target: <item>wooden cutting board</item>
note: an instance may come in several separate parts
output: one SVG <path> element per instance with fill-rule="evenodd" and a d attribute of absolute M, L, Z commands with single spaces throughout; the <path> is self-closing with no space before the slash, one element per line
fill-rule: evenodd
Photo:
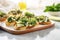
<path fill-rule="evenodd" d="M 12 34 L 15 34 L 16 35 L 28 33 L 40 30 L 42 30 L 52 27 L 54 27 L 54 22 L 50 22 L 52 23 L 48 25 L 38 25 L 30 29 L 22 30 L 15 30 L 11 28 L 6 26 L 7 25 L 2 24 L 1 28 L 6 31 Z M 4 25 L 4 26 L 3 27 L 3 25 Z"/>

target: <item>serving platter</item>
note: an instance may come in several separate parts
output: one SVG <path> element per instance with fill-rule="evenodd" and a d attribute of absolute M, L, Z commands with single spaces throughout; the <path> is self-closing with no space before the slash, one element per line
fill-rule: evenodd
<path fill-rule="evenodd" d="M 9 33 L 17 35 L 21 34 L 30 33 L 31 32 L 43 30 L 49 28 L 54 27 L 54 23 L 55 22 L 51 21 L 51 24 L 45 25 L 37 25 L 34 27 L 30 29 L 22 30 L 16 30 L 11 27 L 7 27 L 3 21 L 1 24 L 1 28 Z"/>

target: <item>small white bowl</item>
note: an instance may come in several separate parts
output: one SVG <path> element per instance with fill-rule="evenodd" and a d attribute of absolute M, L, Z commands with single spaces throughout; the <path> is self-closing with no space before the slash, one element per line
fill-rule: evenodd
<path fill-rule="evenodd" d="M 57 16 L 60 17 L 60 12 L 48 12 L 49 14 L 53 16 Z"/>

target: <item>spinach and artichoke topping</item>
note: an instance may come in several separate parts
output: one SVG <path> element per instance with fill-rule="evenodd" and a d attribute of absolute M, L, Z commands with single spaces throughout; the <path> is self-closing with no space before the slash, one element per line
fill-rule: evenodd
<path fill-rule="evenodd" d="M 13 10 L 8 13 L 9 14 L 14 14 L 12 15 L 22 14 L 22 11 L 18 10 Z"/>
<path fill-rule="evenodd" d="M 17 18 L 16 22 L 17 20 L 17 26 L 21 26 L 19 27 L 24 26 L 34 26 L 38 23 L 37 22 L 41 23 L 48 22 L 50 21 L 48 17 L 46 16 L 40 15 L 42 16 L 37 16 L 31 17 L 33 16 L 28 16 L 28 18 L 25 14 L 25 16 Z"/>
<path fill-rule="evenodd" d="M 7 21 L 8 19 L 8 23 L 9 21 L 10 23 L 15 21 L 16 22 L 16 26 L 19 27 L 32 27 L 33 26 L 34 27 L 37 23 L 41 23 L 48 22 L 50 21 L 48 17 L 46 16 L 40 15 L 42 16 L 36 16 L 32 13 L 28 12 L 25 12 L 25 15 L 20 17 L 20 16 L 16 18 L 17 17 L 11 17 L 13 16 L 8 17 Z M 19 14 L 19 9 L 18 12 Z M 13 11 L 13 13 L 14 13 L 14 12 Z"/>
<path fill-rule="evenodd" d="M 20 18 L 17 22 L 17 26 L 26 26 L 28 19 L 27 17 L 24 17 Z"/>
<path fill-rule="evenodd" d="M 35 26 L 37 24 L 36 19 L 37 18 L 30 18 L 28 21 L 28 26 Z"/>
<path fill-rule="evenodd" d="M 49 18 L 46 16 L 40 15 L 42 16 L 37 16 L 36 18 L 38 22 L 49 22 Z"/>
<path fill-rule="evenodd" d="M 24 26 L 32 26 L 36 25 L 36 19 L 35 18 L 31 18 L 24 17 L 20 18 L 17 22 L 17 25 Z"/>

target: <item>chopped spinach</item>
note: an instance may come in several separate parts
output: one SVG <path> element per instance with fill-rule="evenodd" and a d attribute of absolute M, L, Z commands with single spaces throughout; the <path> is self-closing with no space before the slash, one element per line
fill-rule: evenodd
<path fill-rule="evenodd" d="M 14 17 L 10 17 L 6 20 L 8 20 L 8 22 L 12 22 L 16 20 L 15 19 Z"/>

